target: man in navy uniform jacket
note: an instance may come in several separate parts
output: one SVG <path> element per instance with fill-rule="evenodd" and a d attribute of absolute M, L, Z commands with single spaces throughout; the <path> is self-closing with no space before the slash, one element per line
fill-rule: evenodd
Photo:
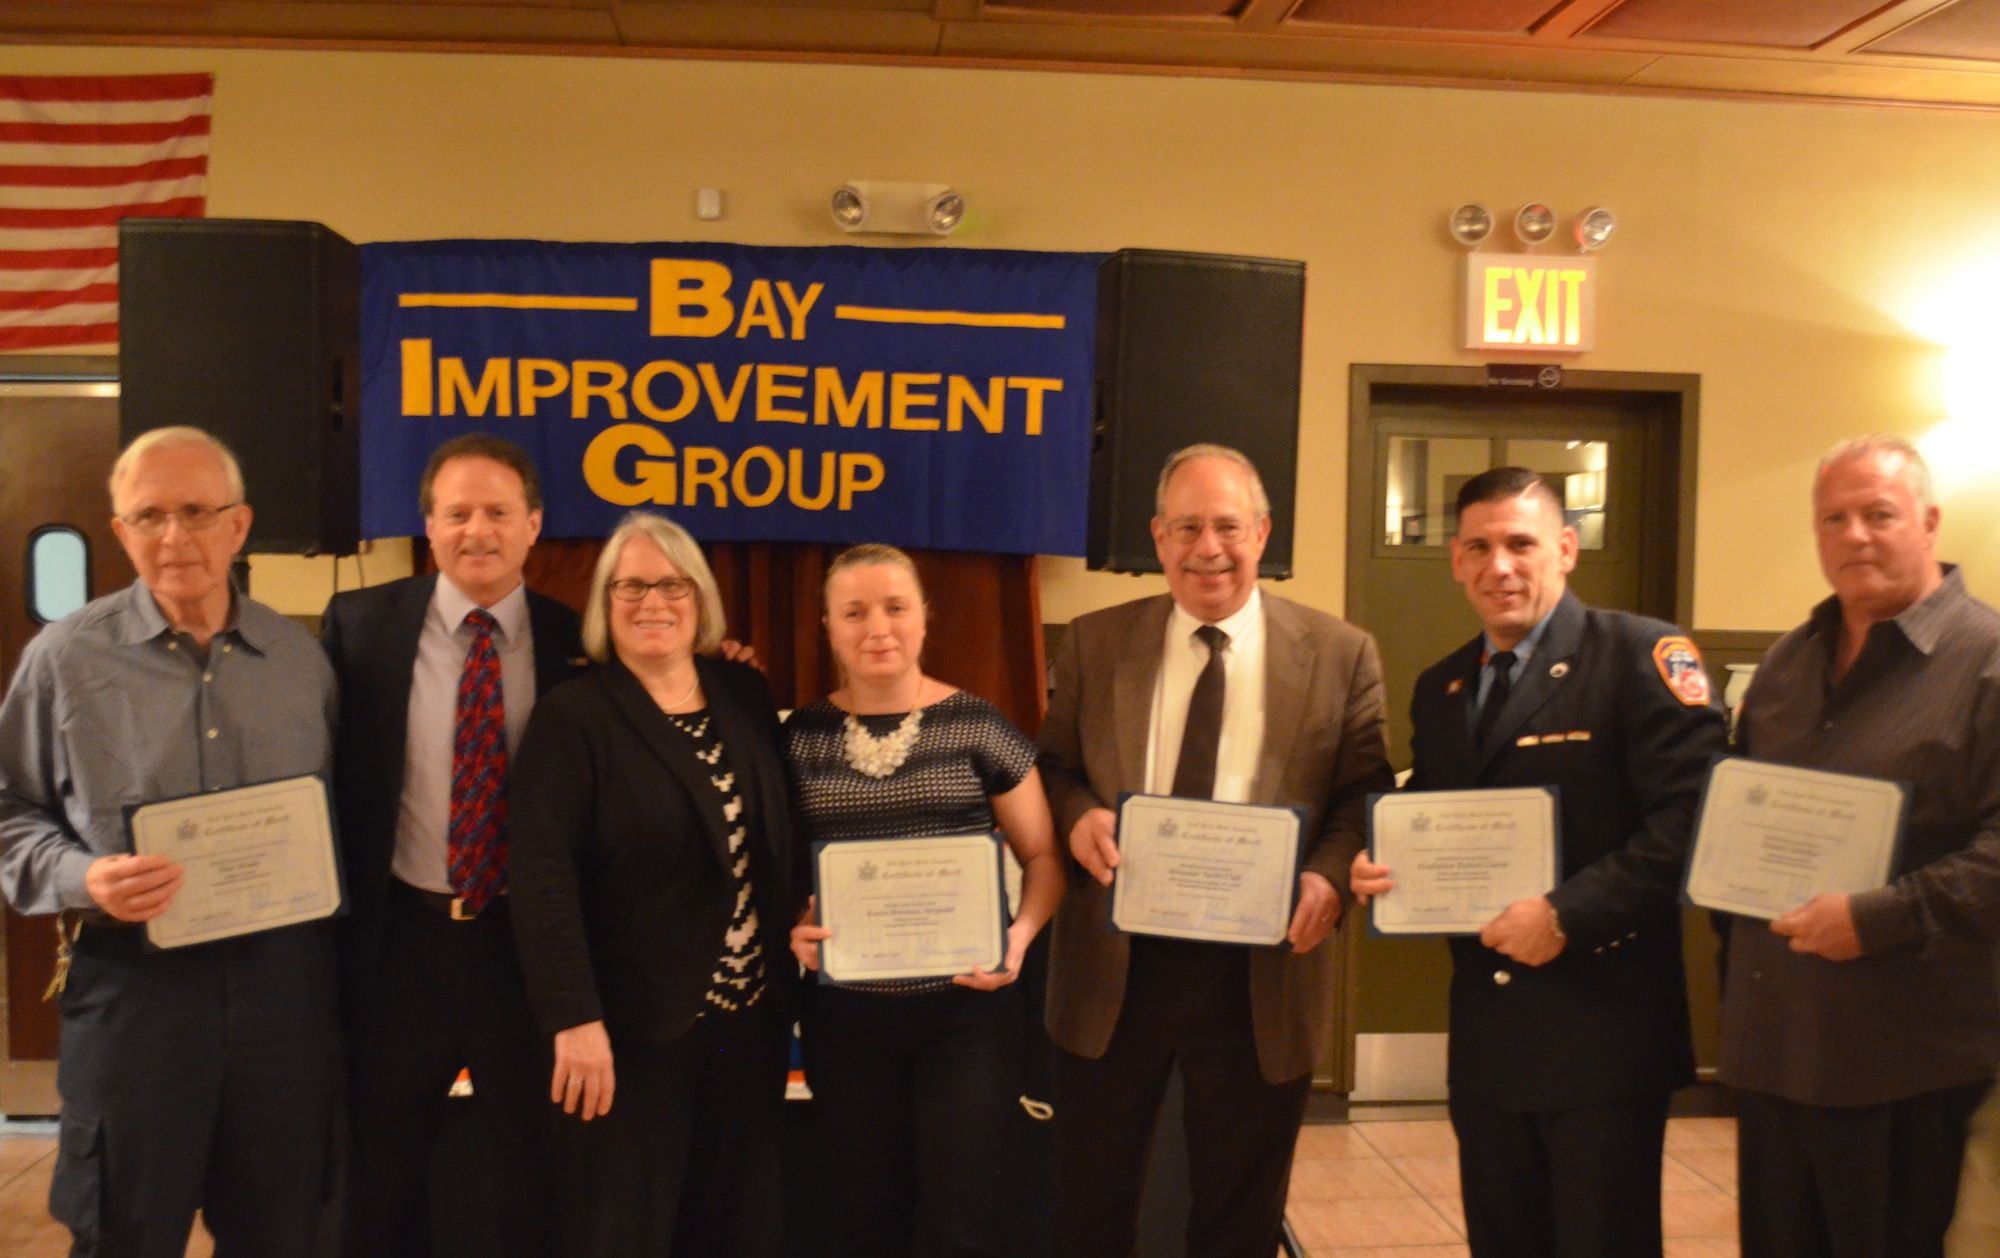
<path fill-rule="evenodd" d="M 1485 631 L 1421 675 L 1412 702 L 1414 767 L 1410 790 L 1546 786 L 1558 791 L 1562 869 L 1550 893 L 1510 904 L 1475 937 L 1454 938 L 1448 1087 L 1469 1237 L 1475 1258 L 1656 1258 L 1662 1251 L 1659 1190 L 1668 1095 L 1694 1077 L 1677 904 L 1693 819 L 1710 762 L 1724 750 L 1724 721 L 1693 643 L 1671 624 L 1587 607 L 1565 588 L 1579 549 L 1556 492 L 1533 471 L 1499 467 L 1472 479 L 1460 491 L 1451 565 Z M 1351 870 L 1357 895 L 1393 894 L 1394 873 L 1361 853 Z"/>

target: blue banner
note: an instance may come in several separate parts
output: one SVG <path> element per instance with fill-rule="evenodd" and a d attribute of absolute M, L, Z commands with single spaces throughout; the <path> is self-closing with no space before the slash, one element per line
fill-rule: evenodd
<path fill-rule="evenodd" d="M 703 540 L 880 541 L 925 548 L 1080 555 L 1085 543 L 1098 266 L 1104 255 L 904 248 L 769 248 L 704 244 L 592 244 L 463 240 L 362 246 L 362 533 L 370 538 L 422 534 L 416 487 L 429 451 L 458 434 L 482 430 L 514 439 L 535 457 L 544 477 L 545 536 L 602 537 L 630 507 L 657 507 Z"/>

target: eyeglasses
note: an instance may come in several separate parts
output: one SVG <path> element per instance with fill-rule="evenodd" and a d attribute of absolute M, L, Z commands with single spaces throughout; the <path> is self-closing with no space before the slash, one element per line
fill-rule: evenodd
<path fill-rule="evenodd" d="M 143 536 L 158 536 L 165 532 L 170 522 L 176 521 L 188 532 L 204 531 L 216 525 L 224 512 L 242 505 L 241 503 L 228 503 L 217 506 L 190 504 L 171 511 L 148 508 L 132 514 L 118 517 L 130 528 Z"/>
<path fill-rule="evenodd" d="M 690 597 L 696 588 L 693 582 L 684 578 L 670 576 L 651 582 L 630 578 L 619 579 L 610 582 L 608 588 L 612 596 L 622 601 L 636 603 L 642 601 L 649 592 L 656 590 L 668 601 L 677 601 Z"/>
<path fill-rule="evenodd" d="M 1192 545 L 1198 542 L 1205 531 L 1212 532 L 1219 543 L 1227 546 L 1246 541 L 1252 534 L 1252 526 L 1234 518 L 1210 520 L 1190 516 L 1177 518 L 1166 523 L 1166 531 L 1173 540 L 1183 545 Z"/>

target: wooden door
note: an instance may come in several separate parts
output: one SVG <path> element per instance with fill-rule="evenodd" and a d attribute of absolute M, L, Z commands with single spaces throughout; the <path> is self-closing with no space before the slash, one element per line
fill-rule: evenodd
<path fill-rule="evenodd" d="M 119 446 L 115 359 L 8 359 L 0 360 L 0 686 L 10 681 L 24 646 L 42 626 L 33 609 L 38 577 L 29 543 L 40 529 L 74 529 L 86 546 L 88 578 L 82 595 L 93 598 L 132 580 L 132 571 L 110 530 L 106 478 Z M 0 1035 L 0 1113 L 12 1117 L 53 1114 L 58 1108 L 54 1082 L 59 1020 L 55 1006 L 42 998 L 54 966 L 54 917 L 25 917 L 7 909 L 4 936 L 4 1035 Z"/>

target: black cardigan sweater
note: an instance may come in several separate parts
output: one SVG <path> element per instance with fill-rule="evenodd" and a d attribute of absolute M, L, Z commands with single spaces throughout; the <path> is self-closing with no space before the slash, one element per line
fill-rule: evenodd
<path fill-rule="evenodd" d="M 547 1034 L 602 1018 L 614 1041 L 668 1043 L 690 1029 L 701 1010 L 736 901 L 720 800 L 684 734 L 676 730 L 631 672 L 615 660 L 553 690 L 537 703 L 511 773 L 509 820 L 512 916 L 531 1009 Z M 748 666 L 698 656 L 696 666 L 741 797 L 767 978 L 767 999 L 789 1019 L 796 981 L 787 935 L 801 905 L 793 881 L 791 804 L 778 746 L 777 714 L 762 674 Z"/>

